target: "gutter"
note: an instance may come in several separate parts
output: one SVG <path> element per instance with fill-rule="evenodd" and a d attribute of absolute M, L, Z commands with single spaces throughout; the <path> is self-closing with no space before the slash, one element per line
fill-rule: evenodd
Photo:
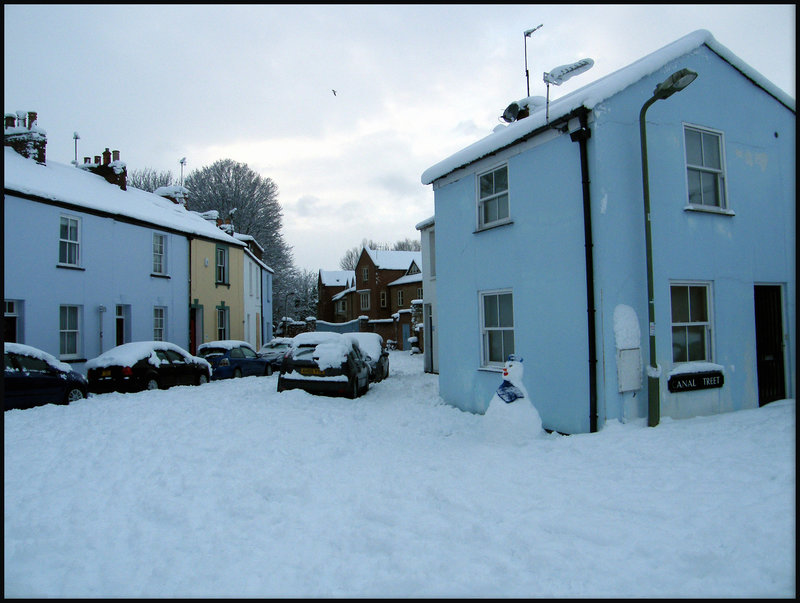
<path fill-rule="evenodd" d="M 580 155 L 583 199 L 585 246 L 587 305 L 587 323 L 589 355 L 589 392 L 590 432 L 595 433 L 597 429 L 597 377 L 596 332 L 594 286 L 593 246 L 591 216 L 590 179 L 589 176 L 587 142 L 591 135 L 591 131 L 588 127 L 587 109 L 583 108 L 579 115 L 580 129 L 570 133 L 571 141 L 579 143 Z"/>

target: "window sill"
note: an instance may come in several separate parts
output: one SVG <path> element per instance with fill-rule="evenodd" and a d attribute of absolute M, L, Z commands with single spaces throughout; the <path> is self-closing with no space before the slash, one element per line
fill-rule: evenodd
<path fill-rule="evenodd" d="M 500 366 L 482 366 L 477 368 L 477 370 L 481 372 L 502 373 L 504 367 Z"/>
<path fill-rule="evenodd" d="M 216 282 L 215 285 L 215 287 L 223 287 L 230 288 L 230 283 Z"/>
<path fill-rule="evenodd" d="M 513 225 L 514 221 L 510 219 L 502 222 L 493 223 L 486 226 L 480 227 L 473 232 L 473 234 L 476 234 L 504 226 Z"/>
<path fill-rule="evenodd" d="M 73 270 L 81 271 L 85 271 L 86 269 L 82 267 L 74 265 L 71 265 L 58 263 L 56 266 L 57 268 Z"/>
<path fill-rule="evenodd" d="M 721 215 L 728 216 L 736 216 L 735 212 L 732 210 L 720 208 L 712 206 L 696 205 L 690 204 L 683 207 L 684 211 L 688 211 Z"/>
<path fill-rule="evenodd" d="M 165 274 L 151 273 L 150 276 L 155 278 L 168 279 L 168 280 L 172 278 L 170 276 Z"/>

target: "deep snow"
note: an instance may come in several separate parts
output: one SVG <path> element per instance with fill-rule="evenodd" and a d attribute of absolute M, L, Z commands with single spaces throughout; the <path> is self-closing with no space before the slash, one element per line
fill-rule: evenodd
<path fill-rule="evenodd" d="M 653 429 L 643 421 L 607 423 L 600 433 L 566 436 L 551 434 L 525 441 L 503 437 L 503 427 L 441 403 L 435 376 L 422 373 L 422 356 L 391 352 L 390 377 L 356 400 L 317 397 L 298 390 L 276 393 L 276 376 L 247 378 L 154 392 L 97 395 L 67 406 L 50 406 L 4 413 L 4 593 L 6 597 L 680 597 L 794 597 L 796 593 L 795 401 L 779 401 L 758 409 L 677 421 L 666 419 Z M 535 404 L 535 386 L 527 386 Z"/>

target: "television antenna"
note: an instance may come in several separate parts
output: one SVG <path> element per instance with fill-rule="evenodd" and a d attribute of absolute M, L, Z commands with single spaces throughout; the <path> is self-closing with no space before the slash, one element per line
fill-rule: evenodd
<path fill-rule="evenodd" d="M 527 94 L 526 96 L 530 97 L 529 74 L 527 60 L 527 39 L 533 33 L 544 25 L 541 24 L 534 28 L 529 29 L 524 32 L 524 38 L 525 60 L 525 71 L 527 90 Z"/>
<path fill-rule="evenodd" d="M 543 73 L 543 81 L 547 85 L 546 108 L 546 120 L 549 124 L 549 90 L 550 84 L 559 86 L 572 77 L 588 70 L 595 64 L 592 58 L 586 58 L 573 63 L 556 67 L 549 72 Z"/>
<path fill-rule="evenodd" d="M 184 167 L 186 164 L 186 157 L 182 157 L 179 162 L 181 166 L 180 185 L 183 186 L 183 173 Z"/>

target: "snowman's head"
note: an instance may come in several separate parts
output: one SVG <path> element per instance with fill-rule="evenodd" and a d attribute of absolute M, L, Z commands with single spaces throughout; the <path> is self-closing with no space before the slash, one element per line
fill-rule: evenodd
<path fill-rule="evenodd" d="M 508 359 L 504 366 L 503 372 L 504 378 L 512 382 L 520 383 L 523 376 L 523 359 L 519 358 L 512 354 L 513 355 L 509 355 Z"/>

